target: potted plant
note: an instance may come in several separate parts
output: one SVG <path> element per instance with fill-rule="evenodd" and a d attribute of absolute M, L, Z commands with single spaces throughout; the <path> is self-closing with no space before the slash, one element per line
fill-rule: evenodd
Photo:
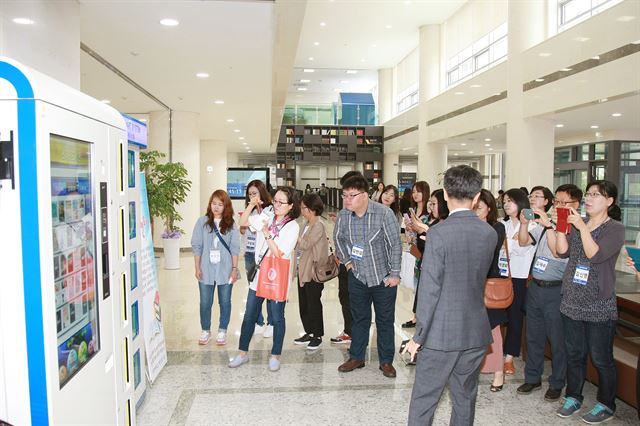
<path fill-rule="evenodd" d="M 163 221 L 164 229 L 162 236 L 165 261 L 165 269 L 179 269 L 180 238 L 184 232 L 177 224 L 183 219 L 176 209 L 178 205 L 184 203 L 191 186 L 191 181 L 186 178 L 188 173 L 183 164 L 171 162 L 161 163 L 160 160 L 165 157 L 163 153 L 154 150 L 140 153 L 140 167 L 145 173 L 149 208 L 153 226 L 153 218 L 158 217 Z"/>

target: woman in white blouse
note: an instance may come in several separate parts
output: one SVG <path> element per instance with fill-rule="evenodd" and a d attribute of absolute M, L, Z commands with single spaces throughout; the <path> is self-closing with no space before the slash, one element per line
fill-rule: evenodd
<path fill-rule="evenodd" d="M 528 197 L 522 190 L 513 188 L 507 191 L 504 196 L 504 205 L 505 217 L 503 221 L 506 233 L 506 239 L 508 247 L 509 265 L 513 283 L 514 297 L 512 305 L 507 310 L 508 322 L 504 348 L 505 358 L 504 373 L 508 375 L 516 374 L 513 362 L 513 357 L 520 356 L 523 323 L 524 312 L 523 311 L 526 293 L 526 285 L 531 265 L 536 249 L 535 244 L 521 247 L 518 241 L 518 234 L 520 226 L 519 218 L 522 210 L 530 207 Z M 499 264 L 501 276 L 508 276 L 507 257 L 503 246 L 500 252 Z M 531 222 L 528 227 L 536 227 L 535 223 Z"/>
<path fill-rule="evenodd" d="M 299 226 L 295 220 L 300 214 L 300 204 L 298 195 L 294 188 L 287 187 L 279 187 L 273 199 L 273 215 L 266 214 L 253 217 L 249 219 L 253 208 L 262 203 L 258 198 L 251 199 L 240 220 L 240 226 L 249 226 L 257 231 L 255 251 L 255 260 L 258 265 L 264 256 L 273 255 L 280 258 L 291 259 L 299 234 Z M 249 361 L 248 353 L 250 341 L 254 333 L 254 327 L 264 299 L 256 295 L 259 273 L 257 273 L 251 283 L 241 330 L 239 346 L 239 353 L 229 362 L 229 367 L 233 368 L 238 367 Z M 286 329 L 284 313 L 286 302 L 280 302 L 268 300 L 274 328 L 273 342 L 269 364 L 269 371 L 278 371 L 280 367 L 280 358 Z M 290 270 L 289 277 L 290 282 L 292 274 Z"/>

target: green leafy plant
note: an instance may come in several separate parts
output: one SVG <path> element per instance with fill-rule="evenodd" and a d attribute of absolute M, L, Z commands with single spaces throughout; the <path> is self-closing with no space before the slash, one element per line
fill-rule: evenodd
<path fill-rule="evenodd" d="M 187 179 L 187 170 L 182 163 L 160 162 L 166 155 L 153 149 L 152 151 L 141 151 L 140 156 L 140 169 L 145 172 L 149 209 L 151 217 L 158 217 L 164 222 L 164 231 L 161 238 L 178 238 L 185 232 L 176 224 L 183 219 L 175 207 L 185 202 L 191 187 L 191 181 Z"/>

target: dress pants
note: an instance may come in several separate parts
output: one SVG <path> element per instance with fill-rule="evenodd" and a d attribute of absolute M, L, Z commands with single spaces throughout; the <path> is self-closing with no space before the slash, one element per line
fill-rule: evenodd
<path fill-rule="evenodd" d="M 343 264 L 340 264 L 338 277 L 339 289 L 338 294 L 343 316 L 344 324 L 344 333 L 351 336 L 352 332 L 352 317 L 350 305 L 348 283 L 348 272 L 346 268 Z"/>
<path fill-rule="evenodd" d="M 324 335 L 323 316 L 323 306 L 321 300 L 322 292 L 324 288 L 324 284 L 313 281 L 310 281 L 301 286 L 299 281 L 298 284 L 299 306 L 301 320 L 306 334 L 309 334 L 315 337 L 321 337 Z"/>
<path fill-rule="evenodd" d="M 504 351 L 506 355 L 510 355 L 516 357 L 520 356 L 521 347 L 524 312 L 524 307 L 527 288 L 526 287 L 527 279 L 516 278 L 512 278 L 514 297 L 512 305 L 507 310 L 508 321 L 504 347 Z"/>

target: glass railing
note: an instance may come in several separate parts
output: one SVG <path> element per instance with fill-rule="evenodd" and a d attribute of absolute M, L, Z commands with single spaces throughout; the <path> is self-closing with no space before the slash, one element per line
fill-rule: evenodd
<path fill-rule="evenodd" d="M 345 104 L 339 105 L 335 103 L 333 104 L 320 104 L 308 105 L 302 104 L 286 105 L 284 111 L 282 125 L 300 124 L 321 125 L 377 125 L 377 119 L 375 105 Z"/>

